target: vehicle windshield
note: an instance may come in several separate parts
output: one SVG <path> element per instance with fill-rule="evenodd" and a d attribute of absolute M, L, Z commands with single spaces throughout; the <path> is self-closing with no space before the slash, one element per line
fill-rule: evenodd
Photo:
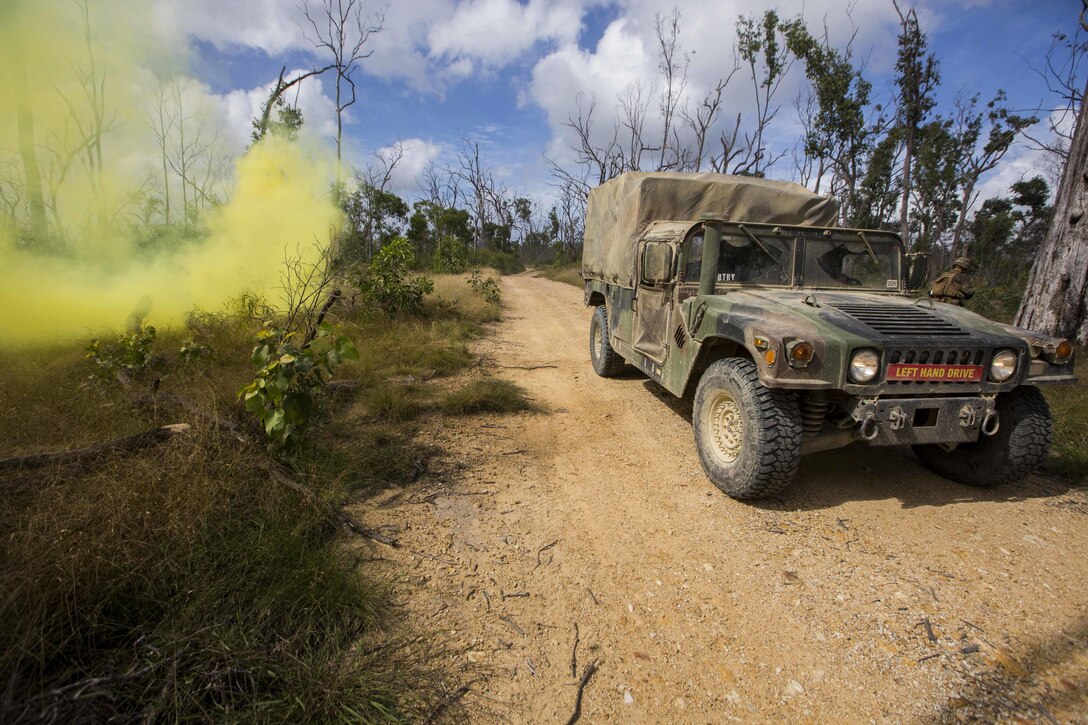
<path fill-rule="evenodd" d="M 736 229 L 723 230 L 717 269 L 717 282 L 725 284 L 747 284 L 781 286 L 789 286 L 792 278 L 793 251 L 793 239 L 777 236 L 757 237 L 748 235 Z M 684 280 L 698 283 L 700 273 L 703 237 L 700 231 L 690 241 L 686 261 Z"/>
<path fill-rule="evenodd" d="M 899 291 L 901 283 L 901 252 L 898 240 L 890 234 L 874 230 L 862 232 L 854 230 L 771 226 L 760 224 L 725 224 L 721 228 L 721 240 L 716 279 L 718 285 L 794 286 L 796 282 L 803 287 Z M 699 228 L 685 243 L 682 279 L 689 284 L 699 284 L 703 247 L 703 232 Z M 795 256 L 802 267 L 794 271 Z"/>
<path fill-rule="evenodd" d="M 900 285 L 900 250 L 896 241 L 873 235 L 864 237 L 856 232 L 842 232 L 830 236 L 810 237 L 805 238 L 803 275 L 804 285 L 808 287 L 839 288 L 857 288 L 877 290 L 898 290 Z"/>

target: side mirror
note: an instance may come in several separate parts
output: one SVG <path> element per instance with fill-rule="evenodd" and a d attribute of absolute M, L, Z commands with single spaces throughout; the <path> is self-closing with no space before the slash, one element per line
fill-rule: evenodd
<path fill-rule="evenodd" d="M 641 283 L 652 285 L 658 285 L 671 281 L 672 275 L 673 251 L 670 244 L 659 242 L 647 242 L 644 247 L 642 255 Z"/>
<path fill-rule="evenodd" d="M 906 288 L 911 291 L 916 290 L 923 289 L 926 284 L 928 271 L 928 254 L 922 253 L 907 254 L 905 260 L 907 268 L 906 273 Z"/>

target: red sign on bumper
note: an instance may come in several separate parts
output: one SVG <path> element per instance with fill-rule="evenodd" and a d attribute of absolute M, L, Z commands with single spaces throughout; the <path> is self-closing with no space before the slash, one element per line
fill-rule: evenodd
<path fill-rule="evenodd" d="M 974 365 L 937 365 L 896 363 L 888 365 L 887 379 L 898 381 L 951 382 L 974 382 L 981 381 L 983 376 L 983 367 Z"/>

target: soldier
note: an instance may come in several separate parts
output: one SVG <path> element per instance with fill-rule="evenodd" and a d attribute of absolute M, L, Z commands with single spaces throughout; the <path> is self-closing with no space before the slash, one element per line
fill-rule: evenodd
<path fill-rule="evenodd" d="M 965 278 L 973 272 L 975 267 L 971 260 L 965 257 L 960 257 L 953 262 L 951 270 L 942 273 L 932 284 L 928 294 L 932 298 L 937 301 L 959 306 L 963 306 L 965 301 L 971 298 L 975 294 Z"/>

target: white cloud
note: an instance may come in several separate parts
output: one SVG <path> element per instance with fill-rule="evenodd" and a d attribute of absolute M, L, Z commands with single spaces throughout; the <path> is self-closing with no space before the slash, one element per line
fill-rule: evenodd
<path fill-rule="evenodd" d="M 425 139 L 411 138 L 396 143 L 378 150 L 375 155 L 387 161 L 398 159 L 390 177 L 391 190 L 404 198 L 414 197 L 418 194 L 418 182 L 427 166 L 444 151 L 441 145 Z"/>
<path fill-rule="evenodd" d="M 570 40 L 544 56 L 533 67 L 531 85 L 520 101 L 530 100 L 546 112 L 554 138 L 548 153 L 561 162 L 570 158 L 573 131 L 565 126 L 569 118 L 578 116 L 579 94 L 584 105 L 595 98 L 594 140 L 600 144 L 612 136 L 620 98 L 635 90 L 647 110 L 643 136 L 651 139 L 663 131 L 657 110 L 663 90 L 660 82 L 658 41 L 655 30 L 657 17 L 669 15 L 662 4 L 653 0 L 626 0 L 617 19 L 608 26 L 594 49 L 584 50 Z M 680 12 L 679 43 L 687 61 L 687 84 L 681 101 L 693 106 L 733 67 L 736 18 L 764 12 L 741 0 L 707 3 L 700 0 L 678 0 L 676 5 Z M 856 28 L 860 40 L 854 54 L 868 62 L 867 75 L 889 68 L 894 62 L 896 26 L 898 21 L 891 3 L 858 3 L 847 17 L 840 0 L 782 0 L 777 5 L 778 16 L 786 20 L 802 14 L 815 33 L 826 25 L 832 43 L 842 48 Z M 739 112 L 750 120 L 755 106 L 752 83 L 744 67 L 733 78 L 724 95 L 721 122 L 732 121 Z M 776 126 L 791 124 L 792 102 L 803 81 L 803 70 L 797 65 L 779 89 L 776 102 L 781 108 Z"/>
<path fill-rule="evenodd" d="M 398 0 L 390 2 L 364 0 L 363 11 L 373 19 L 383 16 L 382 30 L 371 36 L 366 47 L 375 53 L 360 62 L 365 73 L 384 79 L 402 81 L 417 92 L 442 94 L 449 85 L 474 76 L 483 68 L 499 68 L 516 59 L 541 42 L 574 42 L 580 30 L 586 0 L 528 0 L 527 5 L 515 0 Z M 153 7 L 157 25 L 163 37 L 191 37 L 208 42 L 223 50 L 241 46 L 262 50 L 272 56 L 287 51 L 315 52 L 305 33 L 312 35 L 299 7 L 301 0 L 157 0 Z M 309 0 L 315 8 L 322 0 Z"/>
<path fill-rule="evenodd" d="M 432 25 L 428 37 L 431 54 L 441 57 L 471 57 L 492 66 L 503 65 L 515 59 L 541 41 L 572 42 L 578 37 L 583 10 L 580 4 L 569 0 L 530 0 L 525 4 L 512 0 L 469 0 L 459 5 L 452 17 L 444 22 Z"/>
<path fill-rule="evenodd" d="M 160 27 L 175 32 L 180 32 L 212 43 L 223 50 L 238 45 L 261 49 L 272 55 L 286 50 L 312 47 L 303 36 L 297 21 L 301 16 L 298 10 L 298 0 L 164 0 L 158 0 L 154 5 L 154 12 Z"/>

